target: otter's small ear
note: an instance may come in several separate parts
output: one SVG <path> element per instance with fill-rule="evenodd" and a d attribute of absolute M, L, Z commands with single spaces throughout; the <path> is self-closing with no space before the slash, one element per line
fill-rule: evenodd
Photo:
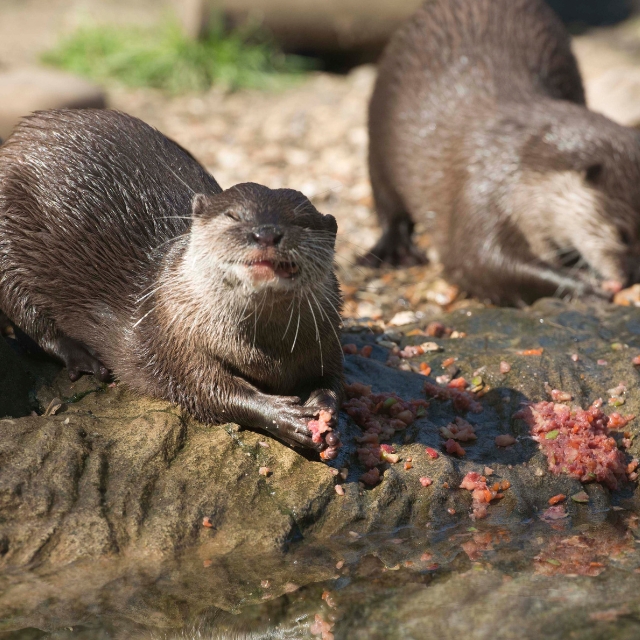
<path fill-rule="evenodd" d="M 333 233 L 337 234 L 338 226 L 335 217 L 329 214 L 325 214 L 323 217 L 325 224 L 326 228 Z"/>
<path fill-rule="evenodd" d="M 194 218 L 201 217 L 206 213 L 210 206 L 209 196 L 199 193 L 194 196 L 192 203 L 192 215 Z"/>

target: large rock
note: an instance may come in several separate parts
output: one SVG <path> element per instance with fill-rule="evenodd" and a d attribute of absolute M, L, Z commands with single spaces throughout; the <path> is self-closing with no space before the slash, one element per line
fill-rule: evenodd
<path fill-rule="evenodd" d="M 332 0 L 320 2 L 309 0 L 225 0 L 213 3 L 208 0 L 189 0 L 185 2 L 175 2 L 176 7 L 188 32 L 195 36 L 204 30 L 204 24 L 213 13 L 208 9 L 213 5 L 216 11 L 222 11 L 232 24 L 262 24 L 272 33 L 284 50 L 317 54 L 360 53 L 365 58 L 373 59 L 380 53 L 394 30 L 420 6 L 422 0 Z"/>
<path fill-rule="evenodd" d="M 36 68 L 24 68 L 0 73 L 0 138 L 4 139 L 8 136 L 21 117 L 37 110 L 64 108 L 104 108 L 106 104 L 105 94 L 101 88 L 76 76 L 59 71 Z"/>
<path fill-rule="evenodd" d="M 616 27 L 601 29 L 573 38 L 573 49 L 578 59 L 583 76 L 588 107 L 625 126 L 637 127 L 640 123 L 640 38 L 640 22 L 636 18 Z"/>
<path fill-rule="evenodd" d="M 379 486 L 366 490 L 357 483 L 363 470 L 355 455 L 357 429 L 344 414 L 339 421 L 345 445 L 334 467 L 349 467 L 342 497 L 333 490 L 338 479 L 327 464 L 301 455 L 263 435 L 229 426 L 199 425 L 166 403 L 132 396 L 118 387 L 102 387 L 89 378 L 71 385 L 63 376 L 37 394 L 42 406 L 63 405 L 55 415 L 0 421 L 0 632 L 32 627 L 58 631 L 57 638 L 78 637 L 150 638 L 174 628 L 176 636 L 262 630 L 260 637 L 301 638 L 315 616 L 336 616 L 335 638 L 512 638 L 564 637 L 575 628 L 586 638 L 635 637 L 614 633 L 618 618 L 631 620 L 625 629 L 637 633 L 638 544 L 638 489 L 633 483 L 614 493 L 599 484 L 583 485 L 568 476 L 552 476 L 523 422 L 512 417 L 524 400 L 546 399 L 545 382 L 570 392 L 583 407 L 623 380 L 630 390 L 623 411 L 640 414 L 637 373 L 631 361 L 640 351 L 640 315 L 636 309 L 578 307 L 545 300 L 528 312 L 496 309 L 459 311 L 443 320 L 468 337 L 436 340 L 444 350 L 424 356 L 438 376 L 443 360 L 454 357 L 465 378 L 477 370 L 491 388 L 482 399 L 484 412 L 467 416 L 476 426 L 478 439 L 461 459 L 444 454 L 438 429 L 456 416 L 449 403 L 432 400 L 426 416 L 397 436 L 395 444 L 403 461 L 412 458 L 412 469 L 400 463 L 388 467 Z M 395 391 L 405 398 L 423 398 L 424 376 L 386 367 L 387 351 L 369 330 L 345 335 L 345 341 L 373 345 L 372 357 L 346 356 L 346 378 L 371 384 L 375 391 Z M 457 489 L 464 474 L 489 467 L 511 485 L 502 501 L 490 506 L 487 520 L 470 520 L 470 492 Z M 550 525 L 538 517 L 554 494 L 575 495 L 586 489 L 589 503 L 567 501 L 567 517 Z M 515 435 L 518 443 L 507 449 L 496 448 L 494 438 L 504 432 Z M 324 589 L 332 590 L 335 609 L 329 609 L 321 597 Z M 267 618 L 283 625 L 279 635 L 263 626 Z M 519 350 L 544 347 L 543 356 L 518 355 Z M 435 461 L 425 455 L 425 444 L 442 452 Z M 512 364 L 510 374 L 498 372 L 502 359 Z M 402 337 L 402 344 L 425 341 L 423 336 Z M 434 485 L 424 489 L 418 478 L 431 476 Z M 636 420 L 627 427 L 635 439 L 640 430 Z M 638 457 L 640 447 L 634 439 L 629 453 Z M 273 471 L 268 478 L 258 472 L 264 465 Z"/>

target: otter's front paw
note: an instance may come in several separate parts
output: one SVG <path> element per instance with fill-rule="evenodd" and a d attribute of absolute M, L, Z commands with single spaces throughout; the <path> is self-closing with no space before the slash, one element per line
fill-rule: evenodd
<path fill-rule="evenodd" d="M 292 446 L 302 446 L 306 448 L 322 451 L 327 445 L 323 442 L 315 442 L 309 424 L 318 414 L 318 409 L 314 406 L 301 405 L 299 397 L 271 396 L 270 401 L 272 418 L 262 426 L 275 437 Z"/>
<path fill-rule="evenodd" d="M 312 438 L 315 443 L 325 443 L 327 448 L 321 452 L 321 457 L 326 460 L 330 460 L 335 458 L 341 445 L 340 439 L 338 433 L 333 430 L 335 426 L 338 413 L 338 401 L 335 392 L 325 389 L 320 389 L 313 392 L 305 404 L 308 408 L 316 410 L 314 415 L 318 418 L 309 422 L 309 427 L 313 434 Z"/>
<path fill-rule="evenodd" d="M 358 263 L 364 266 L 374 267 L 378 267 L 385 263 L 395 266 L 407 267 L 429 263 L 427 257 L 413 242 L 410 234 L 387 231 L 367 254 L 358 259 Z"/>

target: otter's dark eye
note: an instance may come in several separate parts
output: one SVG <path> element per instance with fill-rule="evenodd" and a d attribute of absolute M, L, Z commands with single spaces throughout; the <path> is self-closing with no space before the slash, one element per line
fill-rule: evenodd
<path fill-rule="evenodd" d="M 602 176 L 603 170 L 603 164 L 594 164 L 587 168 L 585 176 L 587 182 L 594 184 L 599 183 Z"/>
<path fill-rule="evenodd" d="M 233 211 L 229 210 L 224 213 L 225 216 L 235 221 L 239 221 L 239 216 Z"/>

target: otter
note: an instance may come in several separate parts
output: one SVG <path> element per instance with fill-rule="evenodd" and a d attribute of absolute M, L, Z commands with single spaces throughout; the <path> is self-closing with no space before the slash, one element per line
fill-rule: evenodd
<path fill-rule="evenodd" d="M 215 180 L 189 153 L 144 122 L 114 110 L 55 110 L 36 113 L 23 119 L 0 150 L 0 307 L 12 321 L 48 353 L 65 363 L 72 381 L 87 372 L 105 382 L 112 375 L 134 391 L 173 401 L 204 423 L 234 423 L 266 431 L 287 444 L 323 451 L 324 458 L 337 454 L 338 434 L 330 430 L 319 443 L 307 424 L 319 415 L 326 425 L 335 422 L 342 391 L 342 352 L 338 337 L 341 300 L 333 263 L 337 224 L 333 216 L 320 214 L 305 196 L 293 189 L 271 189 L 254 183 L 239 184 L 223 191 Z"/>
<path fill-rule="evenodd" d="M 428 0 L 392 38 L 379 65 L 379 73 L 369 108 L 369 168 L 377 214 L 384 234 L 364 260 L 369 263 L 415 264 L 425 258 L 411 241 L 415 222 L 433 223 L 434 249 L 447 277 L 470 293 L 498 304 L 527 304 L 542 296 L 607 296 L 640 278 L 640 133 L 587 110 L 582 82 L 565 27 L 543 0 Z"/>

